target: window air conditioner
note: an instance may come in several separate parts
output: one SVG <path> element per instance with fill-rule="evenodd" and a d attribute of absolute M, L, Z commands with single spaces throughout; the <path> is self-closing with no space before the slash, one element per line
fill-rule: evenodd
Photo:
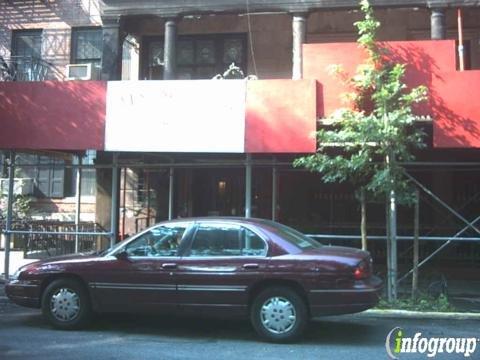
<path fill-rule="evenodd" d="M 93 75 L 92 70 L 92 65 L 91 63 L 87 63 L 85 64 L 68 64 L 67 67 L 67 80 L 91 80 Z"/>

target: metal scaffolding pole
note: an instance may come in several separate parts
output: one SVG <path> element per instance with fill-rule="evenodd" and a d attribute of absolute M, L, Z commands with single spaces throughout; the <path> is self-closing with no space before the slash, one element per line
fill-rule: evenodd
<path fill-rule="evenodd" d="M 389 298 L 389 301 L 395 301 L 397 298 L 397 283 L 398 269 L 397 246 L 397 212 L 396 195 L 394 190 L 390 190 L 389 203 L 390 210 L 389 215 L 389 231 L 390 253 L 389 285 L 391 288 L 391 298 Z"/>
<path fill-rule="evenodd" d="M 14 193 L 14 183 L 15 161 L 15 152 L 10 151 L 8 169 L 9 182 L 8 184 L 7 207 L 6 225 L 5 244 L 5 257 L 4 266 L 5 264 L 4 273 L 5 279 L 8 280 L 9 278 L 10 254 L 10 246 L 12 234 L 10 232 L 12 228 L 13 209 Z"/>
<path fill-rule="evenodd" d="M 246 158 L 245 175 L 245 217 L 250 219 L 251 215 L 251 209 L 252 187 L 252 158 L 251 154 L 247 154 Z"/>
<path fill-rule="evenodd" d="M 169 191 L 168 210 L 168 220 L 172 220 L 173 218 L 173 210 L 174 190 L 174 168 L 170 166 L 169 175 Z"/>
<path fill-rule="evenodd" d="M 451 207 L 437 196 L 425 186 L 415 178 L 406 172 L 405 171 L 405 175 L 421 189 L 448 210 L 454 215 L 465 223 L 466 225 L 479 234 L 480 234 L 480 230 Z"/>
<path fill-rule="evenodd" d="M 443 249 L 447 246 L 453 241 L 455 240 L 459 241 L 459 236 L 464 232 L 471 226 L 469 225 L 473 225 L 480 220 L 480 216 L 476 218 L 461 230 L 451 237 L 445 240 L 447 240 L 447 241 L 434 251 L 417 265 L 417 269 L 424 265 L 427 262 Z M 398 280 L 398 283 L 402 281 L 415 271 L 415 268 L 413 268 L 409 271 Z M 477 240 L 478 242 L 478 237 Z"/>
<path fill-rule="evenodd" d="M 272 170 L 272 220 L 276 222 L 276 216 L 277 210 L 276 212 L 277 207 L 278 183 L 278 174 L 277 167 L 273 165 Z"/>
<path fill-rule="evenodd" d="M 116 241 L 118 233 L 118 229 L 119 197 L 119 183 L 118 160 L 118 154 L 114 152 L 112 159 L 112 176 L 111 207 L 111 231 L 110 246 L 114 245 Z"/>
<path fill-rule="evenodd" d="M 75 236 L 75 253 L 79 253 L 79 234 L 78 236 L 79 231 L 81 211 L 81 193 L 82 171 L 82 156 L 78 156 L 78 164 L 81 165 L 77 168 L 76 175 L 76 193 L 75 216 L 75 230 L 77 234 Z"/>

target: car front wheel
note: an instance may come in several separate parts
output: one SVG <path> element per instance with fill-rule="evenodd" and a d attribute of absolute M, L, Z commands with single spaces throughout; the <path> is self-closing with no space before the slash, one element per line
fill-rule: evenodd
<path fill-rule="evenodd" d="M 42 311 L 45 318 L 56 328 L 65 330 L 78 329 L 84 327 L 89 321 L 92 313 L 88 294 L 84 287 L 77 280 L 71 279 L 58 279 L 49 284 L 43 293 L 42 302 Z"/>
<path fill-rule="evenodd" d="M 298 293 L 292 289 L 287 287 L 271 287 L 264 290 L 257 295 L 254 300 L 251 309 L 251 321 L 254 328 L 261 337 L 269 341 L 276 342 L 290 342 L 298 339 L 304 331 L 308 321 L 308 313 L 305 303 Z"/>

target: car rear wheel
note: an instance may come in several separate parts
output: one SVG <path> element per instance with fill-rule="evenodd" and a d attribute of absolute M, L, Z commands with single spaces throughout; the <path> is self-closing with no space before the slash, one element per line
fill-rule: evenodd
<path fill-rule="evenodd" d="M 253 302 L 251 310 L 251 321 L 254 328 L 261 337 L 269 341 L 276 342 L 290 342 L 298 339 L 304 331 L 308 321 L 308 313 L 305 303 L 298 293 L 292 289 L 287 287 L 271 287 L 264 290 L 257 295 Z"/>
<path fill-rule="evenodd" d="M 42 297 L 42 311 L 45 318 L 56 328 L 66 330 L 82 328 L 88 324 L 92 314 L 88 293 L 81 283 L 73 279 L 58 279 L 49 284 L 45 290 Z"/>

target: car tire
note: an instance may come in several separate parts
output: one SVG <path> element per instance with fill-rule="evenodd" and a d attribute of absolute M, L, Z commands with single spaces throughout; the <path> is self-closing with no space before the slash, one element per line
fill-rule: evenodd
<path fill-rule="evenodd" d="M 44 291 L 42 298 L 42 312 L 44 316 L 55 328 L 65 330 L 71 330 L 83 328 L 88 324 L 92 316 L 91 306 L 88 292 L 80 282 L 74 279 L 66 278 L 56 280 L 49 284 Z"/>
<path fill-rule="evenodd" d="M 303 333 L 307 325 L 309 317 L 305 302 L 296 291 L 288 287 L 277 286 L 270 287 L 260 292 L 254 299 L 251 308 L 251 323 L 258 334 L 264 339 L 271 342 L 291 342 L 299 339 Z"/>

